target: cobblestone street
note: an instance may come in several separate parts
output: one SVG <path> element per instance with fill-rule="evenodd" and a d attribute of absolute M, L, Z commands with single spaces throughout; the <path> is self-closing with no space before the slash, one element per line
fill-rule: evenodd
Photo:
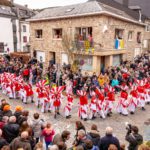
<path fill-rule="evenodd" d="M 150 137 L 150 131 L 149 133 L 150 127 L 150 125 L 144 125 L 144 122 L 148 120 L 150 117 L 150 105 L 147 105 L 146 107 L 146 111 L 141 111 L 138 107 L 135 114 L 136 115 L 123 116 L 115 112 L 113 113 L 112 117 L 106 118 L 105 120 L 98 117 L 94 120 L 89 120 L 85 122 L 83 122 L 87 130 L 88 132 L 93 122 L 94 123 L 97 125 L 101 136 L 104 136 L 106 127 L 109 126 L 113 127 L 114 131 L 114 135 L 118 137 L 121 143 L 126 143 L 125 140 L 126 129 L 125 123 L 128 122 L 130 123 L 138 126 L 140 130 L 140 133 L 144 135 L 145 138 L 146 136 L 146 135 Z M 13 111 L 17 105 L 20 105 L 24 108 L 22 109 L 29 110 L 30 112 L 30 120 L 35 112 L 37 112 L 41 114 L 41 118 L 45 120 L 43 121 L 50 121 L 52 124 L 57 134 L 58 133 L 59 133 L 66 129 L 70 131 L 71 131 L 71 138 L 68 142 L 68 145 L 71 146 L 71 144 L 73 141 L 75 133 L 75 121 L 79 120 L 78 119 L 78 116 L 77 111 L 78 113 L 78 109 L 77 102 L 78 104 L 78 99 L 76 99 L 74 100 L 74 104 L 72 112 L 72 118 L 67 120 L 65 119 L 63 111 L 64 106 L 62 106 L 60 113 L 62 114 L 56 118 L 58 119 L 54 119 L 53 114 L 54 113 L 41 113 L 39 109 L 34 105 L 36 104 L 24 104 L 20 101 L 22 100 L 9 100 L 5 95 L 1 94 L 1 99 L 4 98 L 6 98 L 9 104 L 10 102 Z M 64 102 L 63 105 L 65 104 Z"/>

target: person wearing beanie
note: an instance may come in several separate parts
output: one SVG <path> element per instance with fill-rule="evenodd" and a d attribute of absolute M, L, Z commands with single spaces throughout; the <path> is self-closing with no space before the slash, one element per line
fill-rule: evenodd
<path fill-rule="evenodd" d="M 8 117 L 12 116 L 12 113 L 10 105 L 5 105 L 3 108 L 3 116 L 8 116 Z"/>
<path fill-rule="evenodd" d="M 20 106 L 16 106 L 14 114 L 15 118 L 16 116 L 17 121 L 17 123 L 19 118 L 22 114 L 22 112 L 23 108 Z"/>

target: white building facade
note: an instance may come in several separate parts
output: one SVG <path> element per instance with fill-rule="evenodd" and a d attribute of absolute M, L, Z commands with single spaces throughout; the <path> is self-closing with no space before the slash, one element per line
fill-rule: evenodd
<path fill-rule="evenodd" d="M 29 50 L 29 41 L 30 35 L 29 26 L 29 22 L 25 21 L 20 21 L 21 29 L 21 43 L 20 41 L 21 45 L 20 44 L 21 51 L 25 52 L 28 52 Z"/>
<path fill-rule="evenodd" d="M 8 18 L 0 17 L 0 54 L 9 53 L 14 52 L 13 37 L 13 31 L 11 18 Z"/>

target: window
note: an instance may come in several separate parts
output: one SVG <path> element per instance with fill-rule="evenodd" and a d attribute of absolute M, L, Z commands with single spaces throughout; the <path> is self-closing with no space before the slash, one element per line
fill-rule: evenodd
<path fill-rule="evenodd" d="M 4 51 L 4 43 L 0 43 L 0 53 L 3 53 Z"/>
<path fill-rule="evenodd" d="M 133 31 L 129 31 L 128 34 L 128 39 L 130 42 L 133 38 Z"/>
<path fill-rule="evenodd" d="M 141 43 L 141 32 L 137 32 L 137 43 Z"/>
<path fill-rule="evenodd" d="M 147 25 L 146 26 L 146 32 L 150 32 L 150 24 L 149 24 Z"/>
<path fill-rule="evenodd" d="M 27 36 L 23 36 L 23 42 L 26 43 L 27 41 Z"/>
<path fill-rule="evenodd" d="M 26 32 L 26 27 L 27 26 L 23 25 L 23 32 Z"/>
<path fill-rule="evenodd" d="M 123 29 L 115 29 L 115 39 L 123 39 L 123 35 L 124 31 Z"/>
<path fill-rule="evenodd" d="M 42 35 L 43 33 L 41 29 L 37 30 L 35 32 L 35 37 L 38 38 L 42 38 Z"/>
<path fill-rule="evenodd" d="M 76 33 L 78 37 L 79 40 L 82 41 L 89 40 L 87 39 L 92 38 L 92 27 L 82 27 L 84 28 L 79 27 L 81 28 L 76 28 Z"/>
<path fill-rule="evenodd" d="M 61 39 L 62 37 L 62 29 L 61 28 L 59 29 L 53 29 L 53 38 L 56 39 Z"/>

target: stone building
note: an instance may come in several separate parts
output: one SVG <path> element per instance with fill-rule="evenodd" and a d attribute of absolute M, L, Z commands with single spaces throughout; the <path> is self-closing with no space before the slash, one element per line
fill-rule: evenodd
<path fill-rule="evenodd" d="M 50 60 L 54 60 L 55 63 L 60 65 L 64 63 L 69 63 L 71 58 L 78 64 L 83 71 L 94 72 L 99 72 L 106 67 L 119 65 L 122 59 L 127 60 L 125 59 L 131 60 L 136 55 L 140 54 L 142 51 L 142 42 L 144 38 L 143 36 L 145 31 L 145 24 L 139 21 L 138 15 L 134 16 L 130 15 L 125 11 L 120 8 L 115 8 L 105 3 L 101 2 L 93 1 L 88 2 L 74 5 L 51 8 L 46 9 L 40 13 L 29 19 L 30 25 L 30 32 L 31 34 L 30 41 L 32 53 L 36 56 L 39 61 L 43 61 L 47 66 Z"/>
<path fill-rule="evenodd" d="M 143 42 L 143 48 L 149 50 L 150 50 L 150 8 L 149 10 L 150 6 L 150 1 L 148 0 L 114 0 L 117 2 L 139 13 L 140 13 L 146 17 L 145 20 L 146 25 L 144 37 L 146 39 Z"/>

